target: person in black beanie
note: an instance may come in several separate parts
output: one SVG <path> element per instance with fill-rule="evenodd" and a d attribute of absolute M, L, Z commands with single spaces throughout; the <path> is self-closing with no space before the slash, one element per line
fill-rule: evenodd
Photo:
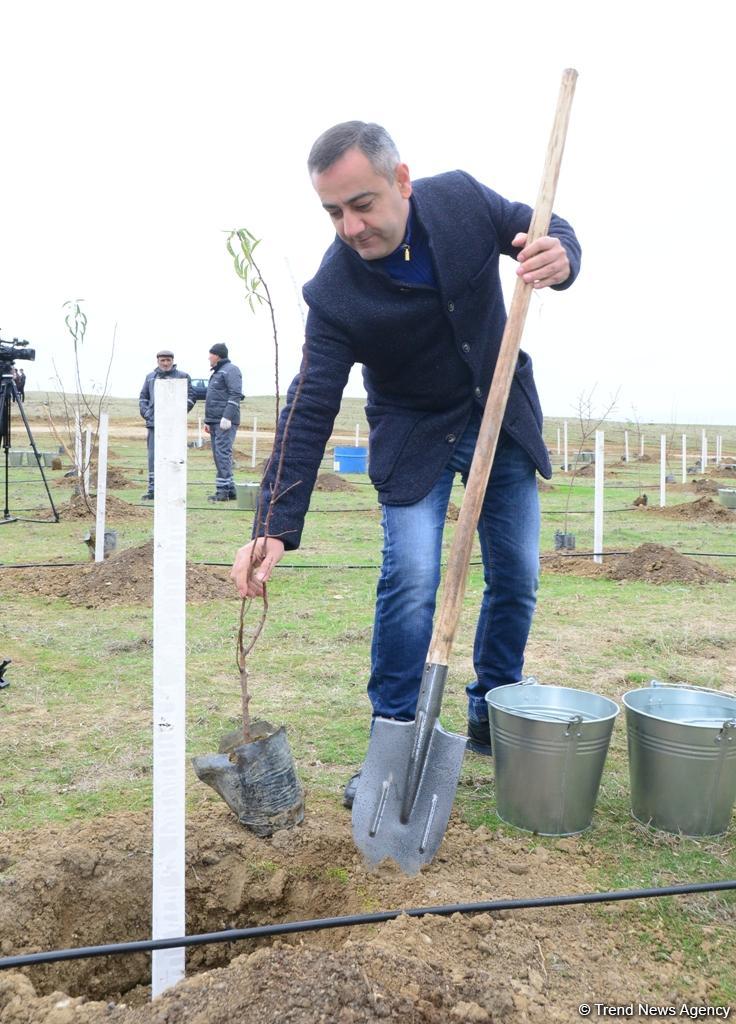
<path fill-rule="evenodd" d="M 205 431 L 210 434 L 212 451 L 216 470 L 215 493 L 209 496 L 208 500 L 214 502 L 235 500 L 236 495 L 232 469 L 232 454 L 234 442 L 240 420 L 240 403 L 243 399 L 241 370 L 229 360 L 227 346 L 223 343 L 216 343 L 208 350 L 211 373 L 205 403 Z"/>

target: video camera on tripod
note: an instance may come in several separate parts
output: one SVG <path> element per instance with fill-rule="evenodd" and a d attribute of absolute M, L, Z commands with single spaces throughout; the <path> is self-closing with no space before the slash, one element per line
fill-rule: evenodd
<path fill-rule="evenodd" d="M 6 364 L 12 364 L 16 359 L 33 361 L 36 357 L 35 349 L 28 347 L 30 343 L 26 340 L 15 338 L 11 341 L 7 341 L 0 338 L 0 372 L 4 371 Z"/>
<path fill-rule="evenodd" d="M 54 517 L 55 522 L 59 522 L 59 516 L 52 499 L 41 458 L 35 443 L 24 407 L 22 397 L 25 374 L 16 370 L 14 366 L 15 360 L 35 360 L 36 353 L 28 341 L 16 338 L 9 341 L 0 338 L 0 447 L 4 453 L 4 509 L 0 519 L 1 524 L 17 521 L 17 517 L 9 514 L 9 454 L 12 447 L 11 434 L 11 403 L 16 406 L 26 431 L 27 438 L 39 469 Z"/>

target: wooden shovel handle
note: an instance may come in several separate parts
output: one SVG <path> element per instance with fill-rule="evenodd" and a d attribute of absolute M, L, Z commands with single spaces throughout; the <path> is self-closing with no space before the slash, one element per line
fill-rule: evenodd
<path fill-rule="evenodd" d="M 533 287 L 518 276 L 484 413 L 462 504 L 450 552 L 441 601 L 427 659 L 430 664 L 448 665 L 465 591 L 472 544 L 491 469 L 512 380 L 516 368 L 523 329 Z M 567 69 L 563 75 L 554 122 L 548 146 L 542 180 L 528 234 L 527 245 L 548 232 L 564 147 L 577 74 L 574 69 Z"/>

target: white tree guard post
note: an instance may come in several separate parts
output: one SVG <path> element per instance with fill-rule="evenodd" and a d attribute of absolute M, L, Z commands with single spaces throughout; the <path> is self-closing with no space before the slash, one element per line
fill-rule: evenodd
<path fill-rule="evenodd" d="M 568 422 L 565 420 L 563 424 L 563 471 L 567 472 L 569 467 L 568 452 Z"/>
<path fill-rule="evenodd" d="M 603 548 L 603 515 L 604 493 L 604 432 L 596 429 L 595 436 L 595 478 L 594 501 L 594 539 L 593 543 L 594 551 L 594 562 L 602 564 L 603 558 L 602 554 Z"/>
<path fill-rule="evenodd" d="M 624 430 L 624 462 L 629 464 L 629 442 L 628 431 Z"/>
<path fill-rule="evenodd" d="M 198 417 L 197 445 L 198 449 L 203 447 L 202 420 L 201 417 Z"/>
<path fill-rule="evenodd" d="M 153 623 L 153 850 L 152 939 L 177 937 L 185 934 L 185 722 L 186 700 L 185 682 L 186 516 L 186 424 L 187 380 L 167 378 L 154 381 L 155 439 L 154 566 Z M 185 977 L 185 950 L 181 947 L 152 952 L 152 998 Z"/>
<path fill-rule="evenodd" d="M 105 412 L 100 413 L 98 440 L 98 460 L 96 490 L 95 563 L 102 562 L 104 558 L 104 548 L 106 496 L 109 414 Z"/>
<path fill-rule="evenodd" d="M 682 477 L 681 482 L 686 484 L 687 478 L 687 438 L 686 434 L 681 434 L 681 471 Z"/>
<path fill-rule="evenodd" d="M 666 503 L 666 470 L 667 448 L 667 438 L 665 434 L 660 434 L 660 507 L 665 507 Z"/>
<path fill-rule="evenodd" d="M 92 431 L 91 426 L 87 425 L 85 432 L 85 442 L 84 467 L 84 494 L 90 495 L 90 470 L 92 458 Z"/>
<path fill-rule="evenodd" d="M 722 458 L 722 435 L 716 435 L 716 464 L 720 465 Z"/>
<path fill-rule="evenodd" d="M 705 472 L 708 460 L 708 449 L 707 434 L 705 429 L 702 430 L 701 453 L 701 471 Z"/>
<path fill-rule="evenodd" d="M 251 463 L 253 469 L 256 466 L 257 450 L 257 417 L 254 417 L 253 421 L 252 442 L 252 450 Z"/>
<path fill-rule="evenodd" d="M 639 454 L 641 458 L 644 454 L 644 445 L 645 439 L 643 433 L 640 437 L 640 452 Z"/>
<path fill-rule="evenodd" d="M 82 434 L 81 425 L 79 414 L 75 412 L 75 466 L 77 474 L 77 483 L 81 485 L 83 478 Z"/>

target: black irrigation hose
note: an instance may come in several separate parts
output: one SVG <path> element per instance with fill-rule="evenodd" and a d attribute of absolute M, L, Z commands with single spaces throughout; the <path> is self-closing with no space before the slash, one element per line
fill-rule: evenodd
<path fill-rule="evenodd" d="M 412 917 L 483 913 L 522 909 L 599 903 L 736 889 L 736 880 L 715 882 L 695 883 L 658 888 L 620 890 L 594 893 L 449 905 L 406 909 L 294 922 L 163 939 L 137 941 L 76 948 L 0 958 L 0 970 L 45 963 L 108 955 L 117 955 L 241 940 L 343 927 L 352 927 L 385 922 L 403 915 Z"/>
<path fill-rule="evenodd" d="M 329 569 L 333 570 L 356 569 L 381 569 L 380 565 L 372 563 L 356 564 L 304 563 L 305 564 L 280 562 L 279 569 Z M 623 556 L 633 552 L 625 551 L 583 552 L 579 551 L 552 552 L 541 554 L 540 561 L 558 557 L 571 558 L 590 558 L 596 555 L 603 557 Z M 41 562 L 23 563 L 0 563 L 0 569 L 50 568 L 83 566 L 93 564 L 89 561 L 45 563 Z M 736 558 L 736 553 L 695 552 L 681 551 L 680 554 L 697 557 L 728 558 Z M 232 562 L 199 561 L 192 564 L 214 567 L 232 568 Z M 482 561 L 475 560 L 468 563 L 472 566 L 482 566 Z"/>

